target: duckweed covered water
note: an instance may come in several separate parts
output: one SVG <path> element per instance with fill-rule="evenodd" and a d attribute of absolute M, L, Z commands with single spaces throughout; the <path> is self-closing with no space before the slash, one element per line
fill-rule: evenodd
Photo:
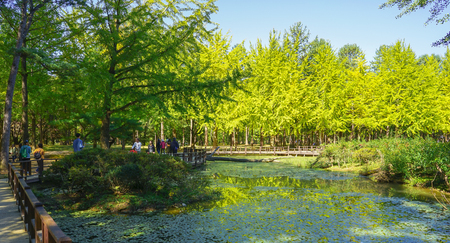
<path fill-rule="evenodd" d="M 76 242 L 450 242 L 450 214 L 441 210 L 440 206 L 435 204 L 429 191 L 395 185 L 378 184 L 354 174 L 302 169 L 288 164 L 278 163 L 249 163 L 215 162 L 209 164 L 205 173 L 213 178 L 213 185 L 223 193 L 223 199 L 213 202 L 191 205 L 185 208 L 173 209 L 166 213 L 158 214 L 123 216 L 105 215 L 101 213 L 83 212 L 67 214 L 54 212 L 53 217 L 65 232 Z"/>

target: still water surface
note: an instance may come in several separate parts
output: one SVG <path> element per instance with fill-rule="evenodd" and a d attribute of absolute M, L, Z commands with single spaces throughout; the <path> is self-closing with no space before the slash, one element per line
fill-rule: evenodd
<path fill-rule="evenodd" d="M 213 178 L 213 185 L 223 193 L 223 199 L 213 202 L 190 205 L 185 208 L 177 208 L 169 210 L 163 214 L 126 216 L 100 215 L 79 213 L 69 216 L 60 216 L 61 223 L 56 220 L 61 227 L 73 228 L 73 224 L 77 225 L 70 235 L 74 242 L 135 242 L 450 242 L 450 213 L 442 210 L 429 191 L 395 184 L 379 184 L 354 174 L 302 169 L 291 164 L 277 163 L 240 163 L 219 161 L 209 164 L 203 173 Z"/>

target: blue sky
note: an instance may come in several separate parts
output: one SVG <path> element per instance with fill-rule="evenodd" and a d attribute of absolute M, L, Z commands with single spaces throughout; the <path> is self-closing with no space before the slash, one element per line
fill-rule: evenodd
<path fill-rule="evenodd" d="M 247 48 L 250 43 L 255 44 L 259 38 L 263 44 L 267 44 L 270 31 L 274 29 L 283 33 L 296 22 L 300 22 L 310 30 L 312 40 L 315 36 L 329 40 L 336 51 L 347 43 L 359 45 L 364 52 L 368 61 L 372 60 L 376 50 L 383 44 L 392 44 L 399 40 L 404 40 L 406 44 L 410 45 L 417 56 L 434 53 L 442 56 L 446 52 L 446 47 L 431 47 L 432 42 L 436 41 L 450 31 L 450 25 L 436 25 L 432 22 L 429 26 L 424 25 L 429 15 L 428 10 L 420 10 L 396 20 L 395 16 L 400 12 L 397 8 L 381 9 L 377 8 L 385 1 L 371 0 L 282 0 L 275 1 L 261 0 L 219 0 L 215 3 L 219 8 L 219 12 L 212 16 L 212 20 L 217 23 L 222 31 L 232 36 L 233 43 L 239 43 L 245 40 Z"/>

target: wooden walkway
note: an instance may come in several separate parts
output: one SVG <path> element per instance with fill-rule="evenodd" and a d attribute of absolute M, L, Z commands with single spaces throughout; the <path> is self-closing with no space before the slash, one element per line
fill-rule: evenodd
<path fill-rule="evenodd" d="M 7 179 L 1 179 L 0 182 L 0 243 L 24 243 L 29 242 L 29 237 L 27 233 L 24 229 L 23 222 L 10 187 L 8 183 Z"/>
<path fill-rule="evenodd" d="M 221 147 L 216 151 L 215 155 L 219 156 L 220 155 L 263 155 L 284 156 L 319 156 L 323 150 L 323 146 L 307 146 L 287 147 L 289 146 L 281 147 L 263 147 L 256 146 L 252 147 Z M 207 154 L 214 152 L 211 148 L 210 150 L 207 150 Z"/>

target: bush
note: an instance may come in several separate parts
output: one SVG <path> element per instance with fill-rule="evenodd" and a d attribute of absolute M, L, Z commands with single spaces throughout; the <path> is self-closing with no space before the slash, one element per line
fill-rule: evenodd
<path fill-rule="evenodd" d="M 357 163 L 361 165 L 379 161 L 383 162 L 382 169 L 387 176 L 403 178 L 414 184 L 425 184 L 415 182 L 430 181 L 436 176 L 435 184 L 446 185 L 450 191 L 449 177 L 450 177 L 450 143 L 439 143 L 429 138 L 425 139 L 418 137 L 416 138 L 392 138 L 375 140 L 368 142 L 360 142 L 353 141 L 327 145 L 323 153 L 319 156 L 317 165 L 322 166 L 328 164 L 338 165 L 350 163 Z"/>
<path fill-rule="evenodd" d="M 353 153 L 353 161 L 362 165 L 371 162 L 377 161 L 379 157 L 379 155 L 377 151 L 377 149 L 373 148 L 364 147 L 357 150 Z"/>
<path fill-rule="evenodd" d="M 142 189 L 142 171 L 138 165 L 134 164 L 127 164 L 120 166 L 109 171 L 106 175 L 106 179 L 110 182 L 113 189 L 119 191 L 125 192 L 137 189 Z"/>
<path fill-rule="evenodd" d="M 149 193 L 154 193 L 164 197 L 181 198 L 185 198 L 185 194 L 192 194 L 199 193 L 206 188 L 209 180 L 206 180 L 188 164 L 173 156 L 141 153 L 137 154 L 118 151 L 95 149 L 86 149 L 68 156 L 54 163 L 46 173 L 45 179 L 61 186 L 62 189 L 68 192 L 80 192 L 86 194 L 94 192 L 102 193 L 107 192 L 130 193 L 128 192 Z"/>

